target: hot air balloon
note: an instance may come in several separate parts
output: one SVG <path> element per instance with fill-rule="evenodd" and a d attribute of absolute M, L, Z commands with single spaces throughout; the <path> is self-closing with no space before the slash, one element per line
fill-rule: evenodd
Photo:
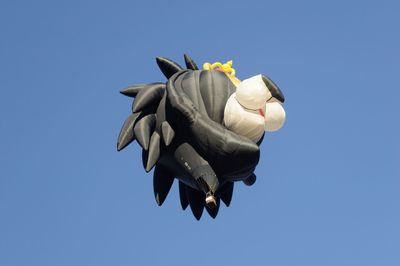
<path fill-rule="evenodd" d="M 217 216 L 221 201 L 228 207 L 231 202 L 235 182 L 240 181 L 250 186 L 256 181 L 255 170 L 260 158 L 259 146 L 263 140 L 265 131 L 275 131 L 281 127 L 285 119 L 285 113 L 283 108 L 284 96 L 276 84 L 265 75 L 260 75 L 241 81 L 235 77 L 235 70 L 231 67 L 233 62 L 210 64 L 206 63 L 203 70 L 199 70 L 195 62 L 187 54 L 184 57 L 186 68 L 167 58 L 157 57 L 156 62 L 168 81 L 129 86 L 120 92 L 125 95 L 133 98 L 132 112 L 124 122 L 118 138 L 117 149 L 121 150 L 136 139 L 142 149 L 142 160 L 145 171 L 150 172 L 154 167 L 153 178 L 154 193 L 157 204 L 162 206 L 175 179 L 179 182 L 180 203 L 184 211 L 189 205 L 197 221 L 201 218 L 204 208 L 213 219 Z"/>

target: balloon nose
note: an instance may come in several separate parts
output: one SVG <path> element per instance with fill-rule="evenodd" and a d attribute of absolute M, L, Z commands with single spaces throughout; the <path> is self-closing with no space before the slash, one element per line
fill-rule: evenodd
<path fill-rule="evenodd" d="M 285 101 L 285 98 L 282 92 L 279 88 L 271 79 L 264 75 L 262 75 L 262 78 L 265 84 L 270 92 L 272 96 L 273 97 L 278 100 L 282 103 Z"/>

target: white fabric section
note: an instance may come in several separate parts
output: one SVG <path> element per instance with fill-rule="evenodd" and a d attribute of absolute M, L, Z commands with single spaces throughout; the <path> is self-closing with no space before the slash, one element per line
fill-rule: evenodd
<path fill-rule="evenodd" d="M 232 131 L 238 134 L 246 137 L 256 142 L 261 138 L 264 132 L 265 128 L 265 123 L 264 118 L 259 111 L 255 111 L 244 108 L 236 99 L 236 93 L 234 93 L 229 98 L 225 107 L 224 116 L 224 122 L 226 127 Z M 265 100 L 264 103 L 265 106 Z"/>
<path fill-rule="evenodd" d="M 238 86 L 236 92 L 237 97 L 236 97 L 240 104 L 246 108 L 250 109 L 255 110 L 263 108 L 266 102 L 270 99 L 272 95 L 263 81 L 261 75 L 258 75 L 242 81 Z"/>
<path fill-rule="evenodd" d="M 281 104 L 278 102 L 267 102 L 265 106 L 265 111 L 264 115 L 265 119 L 265 131 L 271 132 L 279 130 L 283 125 L 285 121 L 286 116 L 285 111 Z"/>

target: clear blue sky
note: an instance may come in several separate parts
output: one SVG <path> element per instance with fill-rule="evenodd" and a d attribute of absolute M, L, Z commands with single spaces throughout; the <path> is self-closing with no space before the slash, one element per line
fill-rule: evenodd
<path fill-rule="evenodd" d="M 244 1 L 240 4 L 220 1 L 108 1 L 2 1 L 0 5 L 0 148 L 0 266 L 115 265 L 285 265 L 326 266 L 363 265 L 400 266 L 400 177 L 399 74 L 400 67 L 399 4 L 393 1 Z M 119 154 L 116 150 L 116 140 L 123 121 L 130 112 L 130 100 L 118 93 L 125 85 L 165 80 L 155 65 L 155 56 L 165 56 L 182 63 L 184 53 L 189 53 L 200 65 L 205 61 L 224 61 L 232 59 L 240 79 L 261 73 L 269 75 L 282 89 L 286 97 L 287 122 L 282 130 L 265 137 L 255 186 L 236 185 L 232 206 L 221 209 L 216 221 L 205 215 L 198 223 L 189 211 L 181 211 L 176 185 L 162 207 L 157 206 L 153 197 L 152 178 L 142 170 L 139 147 L 136 143 Z"/>

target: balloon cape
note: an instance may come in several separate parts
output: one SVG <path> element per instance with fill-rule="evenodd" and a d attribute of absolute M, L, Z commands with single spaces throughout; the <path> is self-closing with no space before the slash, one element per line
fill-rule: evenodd
<path fill-rule="evenodd" d="M 283 109 L 268 116 L 265 111 L 274 110 L 284 102 L 284 96 L 278 87 L 266 75 L 261 75 L 253 82 L 242 82 L 235 77 L 235 71 L 232 67 L 232 60 L 225 64 L 218 63 L 212 64 L 206 63 L 203 70 L 199 70 L 196 64 L 189 56 L 184 55 L 186 69 L 169 59 L 157 57 L 156 62 L 168 81 L 129 86 L 120 92 L 125 95 L 133 98 L 132 113 L 125 121 L 119 134 L 117 146 L 118 152 L 136 139 L 142 148 L 142 160 L 145 171 L 150 172 L 154 166 L 153 181 L 154 193 L 157 204 L 162 205 L 175 179 L 179 180 L 179 191 L 181 206 L 185 210 L 189 205 L 197 221 L 201 218 L 204 208 L 213 219 L 217 216 L 221 201 L 228 207 L 231 202 L 235 182 L 242 181 L 247 185 L 252 185 L 257 180 L 254 171 L 259 161 L 260 153 L 259 146 L 264 138 L 264 127 L 261 134 L 257 130 L 257 140 L 246 137 L 246 131 L 251 131 L 253 119 L 247 119 L 246 115 L 252 116 L 265 122 L 265 130 L 269 131 L 267 124 L 279 124 L 273 128 L 279 128 L 284 122 L 284 113 Z M 247 108 L 246 104 L 254 105 L 254 101 L 248 100 L 255 95 L 243 88 L 246 93 L 240 93 L 240 84 L 249 84 L 249 90 L 257 88 L 255 94 L 260 91 L 264 96 L 255 99 L 263 98 L 260 109 Z M 238 107 L 230 108 L 229 98 L 234 96 L 233 105 Z M 236 121 L 227 121 L 227 117 L 234 117 Z M 236 115 L 228 112 L 238 112 L 240 107 L 240 113 Z M 232 124 L 231 128 L 227 123 Z"/>

